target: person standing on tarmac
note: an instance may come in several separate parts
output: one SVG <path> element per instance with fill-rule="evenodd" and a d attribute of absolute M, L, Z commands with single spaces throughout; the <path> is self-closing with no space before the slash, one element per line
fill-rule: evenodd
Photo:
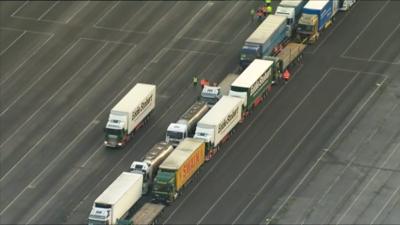
<path fill-rule="evenodd" d="M 198 83 L 198 79 L 197 76 L 194 76 L 193 79 L 193 86 L 196 87 Z"/>

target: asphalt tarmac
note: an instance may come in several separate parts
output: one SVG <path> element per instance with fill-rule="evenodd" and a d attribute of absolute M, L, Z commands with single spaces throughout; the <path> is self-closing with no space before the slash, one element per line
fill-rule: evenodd
<path fill-rule="evenodd" d="M 1 104 L 0 108 L 1 130 L 0 216 L 2 224 L 51 223 L 85 224 L 95 198 L 123 171 L 128 169 L 132 161 L 140 159 L 151 146 L 164 139 L 165 128 L 193 103 L 200 91 L 190 83 L 194 75 L 218 82 L 228 73 L 238 71 L 238 52 L 245 39 L 256 27 L 251 23 L 249 11 L 260 3 L 254 1 L 222 2 L 152 2 L 1 2 L 0 43 L 1 74 L 0 78 Z M 351 223 L 359 221 L 398 222 L 399 206 L 395 199 L 398 190 L 363 188 L 373 183 L 378 183 L 376 171 L 387 176 L 385 185 L 394 188 L 399 187 L 398 160 L 384 161 L 398 152 L 398 95 L 396 77 L 400 71 L 399 15 L 397 10 L 400 6 L 398 2 L 359 1 L 350 12 L 339 13 L 333 26 L 323 33 L 318 43 L 306 49 L 303 64 L 293 69 L 294 78 L 282 86 L 276 86 L 267 100 L 255 110 L 245 122 L 237 127 L 235 133 L 213 160 L 202 167 L 200 172 L 186 188 L 180 198 L 165 210 L 160 219 L 161 223 L 182 224 L 208 223 L 219 224 L 259 224 L 268 221 L 272 223 Z M 157 87 L 157 105 L 150 121 L 123 150 L 106 150 L 103 145 L 103 130 L 110 108 L 137 82 L 155 83 Z M 378 134 L 387 127 L 388 135 L 377 140 L 368 154 L 347 152 L 351 145 L 364 139 L 373 140 L 371 130 Z M 391 200 L 379 208 L 372 199 L 369 205 L 358 203 L 359 199 L 371 198 L 368 192 Z M 325 201 L 330 203 L 343 195 L 342 189 L 350 189 L 339 203 L 322 207 L 318 205 Z M 329 154 L 337 154 L 344 163 L 330 162 Z M 361 165 L 367 168 L 354 174 L 354 168 Z M 361 217 L 360 206 L 369 217 Z M 380 102 L 386 102 L 386 108 L 376 105 Z M 385 151 L 378 152 L 381 141 Z M 358 185 L 352 184 L 352 180 L 358 180 Z M 346 160 L 358 163 L 349 165 Z"/>

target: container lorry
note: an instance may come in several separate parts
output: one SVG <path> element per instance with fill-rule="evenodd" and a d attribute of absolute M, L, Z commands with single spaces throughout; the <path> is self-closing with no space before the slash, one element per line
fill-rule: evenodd
<path fill-rule="evenodd" d="M 207 103 L 203 101 L 196 101 L 179 119 L 176 123 L 171 123 L 167 129 L 165 141 L 172 144 L 173 146 L 177 146 L 184 138 L 189 137 L 193 137 L 197 123 L 208 111 L 210 107 L 209 107 Z"/>
<path fill-rule="evenodd" d="M 229 138 L 230 134 L 233 129 L 240 121 L 242 117 L 242 99 L 234 97 L 227 96 L 223 96 L 210 110 L 198 123 L 196 129 L 194 137 L 203 140 L 206 144 L 206 160 L 209 160 L 218 150 L 220 146 L 223 142 Z"/>
<path fill-rule="evenodd" d="M 146 154 L 141 161 L 134 161 L 131 165 L 130 172 L 142 175 L 143 177 L 143 183 L 142 194 L 146 194 L 150 192 L 152 188 L 153 181 L 156 174 L 160 165 L 169 155 L 174 149 L 172 145 L 166 142 L 159 142 L 152 147 Z"/>
<path fill-rule="evenodd" d="M 207 85 L 202 89 L 201 96 L 201 100 L 207 102 L 207 104 L 211 107 L 216 104 L 221 97 L 229 95 L 229 92 L 231 84 L 236 80 L 239 75 L 237 74 L 230 73 L 216 86 L 211 86 Z"/>
<path fill-rule="evenodd" d="M 249 112 L 252 108 L 258 105 L 266 96 L 268 92 L 271 88 L 272 82 L 274 78 L 272 73 L 272 69 L 273 62 L 268 60 L 256 59 L 244 70 L 236 80 L 232 83 L 230 93 L 229 91 L 229 96 L 233 97 L 237 97 L 243 100 L 243 107 L 245 112 Z"/>
<path fill-rule="evenodd" d="M 108 121 L 105 128 L 105 139 L 104 144 L 108 147 L 112 147 L 112 148 L 124 146 L 137 129 L 143 126 L 147 121 L 151 112 L 152 112 L 155 107 L 156 87 L 155 85 L 138 83 L 113 107 L 110 113 Z"/>
<path fill-rule="evenodd" d="M 240 64 L 241 68 L 245 68 L 255 59 L 260 59 L 264 56 L 275 54 L 278 50 L 280 45 L 286 41 L 290 37 L 287 34 L 286 17 L 277 15 L 269 15 L 247 39 L 244 44 L 240 52 Z"/>
<path fill-rule="evenodd" d="M 89 216 L 88 221 L 88 225 L 106 224 L 110 225 L 113 224 L 117 224 L 117 220 L 123 220 L 129 217 L 129 211 L 139 199 L 142 195 L 142 190 L 143 176 L 135 173 L 123 172 L 105 191 L 95 200 L 94 204 Z"/>
<path fill-rule="evenodd" d="M 299 20 L 297 28 L 297 39 L 302 42 L 314 43 L 319 38 L 320 32 L 331 24 L 334 17 L 338 10 L 338 0 L 320 0 L 316 1 L 310 0 L 303 8 L 302 14 Z"/>
<path fill-rule="evenodd" d="M 275 15 L 285 16 L 286 18 L 287 34 L 288 37 L 292 37 L 293 33 L 295 30 L 303 8 L 307 1 L 308 0 L 282 0 L 277 8 L 275 12 Z"/>
<path fill-rule="evenodd" d="M 187 138 L 183 140 L 165 160 L 160 166 L 154 182 L 153 190 L 154 200 L 169 203 L 174 201 L 185 184 L 187 184 L 190 179 L 205 161 L 205 143 L 201 139 Z"/>

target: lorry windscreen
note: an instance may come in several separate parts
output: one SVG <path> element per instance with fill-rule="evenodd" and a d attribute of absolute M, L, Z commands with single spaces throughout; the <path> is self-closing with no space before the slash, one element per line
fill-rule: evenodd
<path fill-rule="evenodd" d="M 307 33 L 311 33 L 313 29 L 313 26 L 311 25 L 302 24 L 298 24 L 298 26 L 297 30 L 300 32 Z"/>
<path fill-rule="evenodd" d="M 107 128 L 105 129 L 107 134 L 111 135 L 122 136 L 122 130 L 117 129 L 113 129 Z"/>
<path fill-rule="evenodd" d="M 181 139 L 183 138 L 183 134 L 179 132 L 171 131 L 167 131 L 167 136 L 174 139 Z"/>
<path fill-rule="evenodd" d="M 108 225 L 107 221 L 101 221 L 89 219 L 88 224 L 89 225 Z"/>

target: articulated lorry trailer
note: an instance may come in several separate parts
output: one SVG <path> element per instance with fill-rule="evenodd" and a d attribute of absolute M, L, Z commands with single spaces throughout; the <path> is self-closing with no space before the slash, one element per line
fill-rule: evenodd
<path fill-rule="evenodd" d="M 240 65 L 243 69 L 247 67 L 254 59 L 260 59 L 264 56 L 275 54 L 279 45 L 286 41 L 290 37 L 287 34 L 286 17 L 277 15 L 269 15 L 258 27 L 249 37 L 245 42 L 240 52 Z"/>
<path fill-rule="evenodd" d="M 206 144 L 206 160 L 209 160 L 217 151 L 222 143 L 229 138 L 230 134 L 233 129 L 240 121 L 242 117 L 242 99 L 234 97 L 227 96 L 223 96 L 211 109 L 198 123 L 196 129 L 194 137 L 203 140 Z"/>
<path fill-rule="evenodd" d="M 92 209 L 89 216 L 88 223 L 90 225 L 99 225 L 97 224 L 112 225 L 117 224 L 118 220 L 123 220 L 130 216 L 129 213 L 130 210 L 139 199 L 142 195 L 142 190 L 143 176 L 135 173 L 123 172 L 95 201 Z"/>
<path fill-rule="evenodd" d="M 113 107 L 110 113 L 108 121 L 105 128 L 105 139 L 104 144 L 108 147 L 112 147 L 112 148 L 124 146 L 134 133 L 137 130 L 144 125 L 147 121 L 151 112 L 152 112 L 155 107 L 156 87 L 157 86 L 148 84 L 138 83 Z"/>
<path fill-rule="evenodd" d="M 246 113 L 259 104 L 266 96 L 268 92 L 271 88 L 272 82 L 275 78 L 271 68 L 272 68 L 273 62 L 268 60 L 256 59 L 244 70 L 236 80 L 232 83 L 230 92 L 228 96 L 235 97 L 242 99 L 243 107 Z"/>
<path fill-rule="evenodd" d="M 201 139 L 187 138 L 183 140 L 165 160 L 160 166 L 154 181 L 153 192 L 155 201 L 159 201 L 167 203 L 173 202 L 178 196 L 182 188 L 188 183 L 190 179 L 205 161 L 205 143 Z"/>
<path fill-rule="evenodd" d="M 277 8 L 274 15 L 278 15 L 283 16 L 287 18 L 286 27 L 287 25 L 287 36 L 290 37 L 292 36 L 294 31 L 295 31 L 297 24 L 302 12 L 302 10 L 307 1 L 308 0 L 282 0 Z"/>
<path fill-rule="evenodd" d="M 157 173 L 158 169 L 161 164 L 170 154 L 174 149 L 172 145 L 168 143 L 164 142 L 159 142 L 152 147 L 146 154 L 142 160 L 143 161 L 134 161 L 131 165 L 130 172 L 142 175 L 143 177 L 143 183 L 142 194 L 150 193 L 151 189 L 152 189 L 153 181 Z"/>
<path fill-rule="evenodd" d="M 339 3 L 338 0 L 320 0 L 316 1 L 310 0 L 303 8 L 302 14 L 299 20 L 297 28 L 297 39 L 303 42 L 314 43 L 319 37 L 321 31 L 326 28 L 331 24 L 334 17 L 338 10 Z"/>
<path fill-rule="evenodd" d="M 205 101 L 196 101 L 179 119 L 176 123 L 172 123 L 168 126 L 166 134 L 166 142 L 170 143 L 174 146 L 177 146 L 181 141 L 187 137 L 193 137 L 197 123 L 208 111 L 210 107 L 208 105 Z"/>
<path fill-rule="evenodd" d="M 229 95 L 230 88 L 232 83 L 236 80 L 239 75 L 237 74 L 230 73 L 217 85 L 219 86 L 211 86 L 207 85 L 202 89 L 201 96 L 201 100 L 207 102 L 207 104 L 211 107 L 217 103 L 222 97 L 222 96 L 226 96 Z"/>

